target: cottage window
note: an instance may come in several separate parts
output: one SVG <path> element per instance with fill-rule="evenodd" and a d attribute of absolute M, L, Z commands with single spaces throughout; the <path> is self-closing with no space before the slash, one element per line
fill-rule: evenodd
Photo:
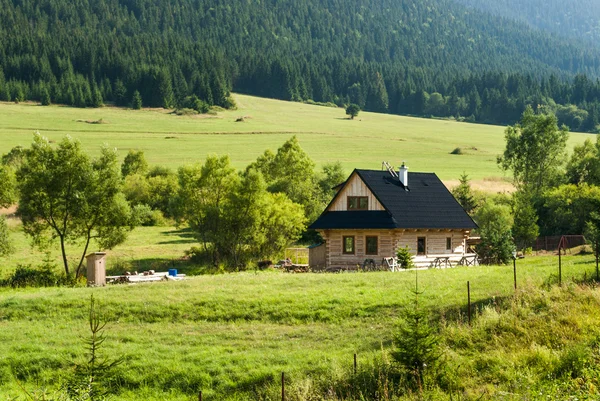
<path fill-rule="evenodd" d="M 356 196 L 348 196 L 347 199 L 347 210 L 368 210 L 368 197 Z"/>
<path fill-rule="evenodd" d="M 424 237 L 418 237 L 417 240 L 417 254 L 420 255 L 425 255 L 426 253 L 426 238 Z"/>
<path fill-rule="evenodd" d="M 446 240 L 446 250 L 451 250 L 452 248 L 452 239 L 451 237 L 447 237 Z"/>
<path fill-rule="evenodd" d="M 355 254 L 355 237 L 353 236 L 344 236 L 343 239 L 343 253 L 346 254 Z"/>
<path fill-rule="evenodd" d="M 378 255 L 378 237 L 376 236 L 367 236 L 366 239 L 366 255 Z"/>

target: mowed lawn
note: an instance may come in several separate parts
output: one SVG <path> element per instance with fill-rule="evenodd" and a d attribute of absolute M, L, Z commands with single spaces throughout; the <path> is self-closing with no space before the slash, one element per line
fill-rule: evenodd
<path fill-rule="evenodd" d="M 275 383 L 281 371 L 286 371 L 293 383 L 352 366 L 353 353 L 359 354 L 359 363 L 370 359 L 384 348 L 390 346 L 400 310 L 413 301 L 413 290 L 417 272 L 394 273 L 292 274 L 273 272 L 252 272 L 194 277 L 185 281 L 134 285 L 119 285 L 97 288 L 0 289 L 0 394 L 14 396 L 22 393 L 15 381 L 15 377 L 28 389 L 55 384 L 60 374 L 71 369 L 70 361 L 82 355 L 89 298 L 92 293 L 98 302 L 98 308 L 108 321 L 105 355 L 126 357 L 121 372 L 119 400 L 189 400 L 200 389 L 208 399 L 224 399 L 225 395 L 250 391 L 252 387 Z M 474 311 L 513 293 L 513 274 L 511 266 L 489 267 L 480 266 L 418 271 L 420 304 L 430 309 L 434 317 L 466 325 L 467 280 L 471 283 Z M 541 285 L 557 272 L 557 257 L 533 257 L 518 261 L 518 277 L 520 288 L 533 288 Z M 568 284 L 574 277 L 591 276 L 595 270 L 593 258 L 589 256 L 563 256 L 563 281 Z"/>
<path fill-rule="evenodd" d="M 380 168 L 383 160 L 397 166 L 404 160 L 412 171 L 436 172 L 442 180 L 456 180 L 463 171 L 479 181 L 485 178 L 494 180 L 503 176 L 496 163 L 496 156 L 504 150 L 504 127 L 361 112 L 355 120 L 348 120 L 343 109 L 310 105 L 234 94 L 238 110 L 219 112 L 217 116 L 177 116 L 161 109 L 143 110 L 138 111 L 108 107 L 96 109 L 82 109 L 60 106 L 45 107 L 32 104 L 0 103 L 0 155 L 17 145 L 28 146 L 36 129 L 53 141 L 58 141 L 67 134 L 81 141 L 85 149 L 96 155 L 103 143 L 118 148 L 122 158 L 130 148 L 144 151 L 150 164 L 158 164 L 176 168 L 184 164 L 200 162 L 209 154 L 228 154 L 236 168 L 243 168 L 267 149 L 275 150 L 292 135 L 297 135 L 303 147 L 318 165 L 333 161 L 340 161 L 348 173 L 354 168 Z M 587 134 L 572 133 L 568 149 L 591 135 Z M 465 154 L 459 155 L 449 154 L 459 146 Z M 243 122 L 235 122 L 240 117 L 245 117 Z M 102 124 L 90 124 L 101 119 Z"/>

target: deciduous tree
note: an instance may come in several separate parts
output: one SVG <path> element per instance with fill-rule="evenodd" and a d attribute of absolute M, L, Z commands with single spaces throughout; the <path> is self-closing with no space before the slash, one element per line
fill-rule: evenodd
<path fill-rule="evenodd" d="M 506 264 L 511 260 L 514 247 L 511 230 L 513 222 L 509 206 L 497 204 L 491 200 L 487 200 L 478 210 L 475 219 L 479 227 L 479 231 L 481 238 L 481 243 L 477 245 L 477 251 L 483 263 L 490 264 Z"/>
<path fill-rule="evenodd" d="M 16 201 L 15 183 L 14 174 L 12 170 L 9 166 L 1 165 L 0 163 L 0 209 L 11 206 Z M 14 249 L 10 240 L 8 225 L 5 216 L 0 215 L 0 256 L 9 255 Z"/>
<path fill-rule="evenodd" d="M 600 141 L 598 137 L 595 146 L 590 139 L 586 139 L 583 144 L 575 146 L 572 155 L 567 164 L 566 170 L 568 182 L 574 184 L 585 183 L 597 185 L 600 184 Z"/>
<path fill-rule="evenodd" d="M 515 186 L 519 189 L 524 188 L 531 192 L 533 196 L 537 196 L 546 188 L 558 185 L 560 181 L 560 173 L 566 160 L 565 146 L 569 136 L 567 127 L 558 128 L 556 116 L 549 114 L 536 114 L 530 106 L 523 113 L 520 123 L 508 127 L 505 132 L 506 148 L 503 155 L 498 157 L 498 162 L 502 169 L 512 171 Z"/>
<path fill-rule="evenodd" d="M 305 214 L 309 220 L 315 219 L 321 211 L 321 204 L 318 194 L 318 185 L 317 178 L 314 171 L 315 164 L 308 155 L 302 148 L 296 136 L 293 136 L 281 146 L 275 155 L 269 151 L 265 152 L 252 166 L 260 170 L 264 177 L 267 183 L 269 191 L 273 193 L 285 193 L 290 200 L 303 206 L 305 210 Z"/>
<path fill-rule="evenodd" d="M 210 255 L 212 263 L 217 267 L 222 260 L 222 252 L 227 247 L 223 245 L 223 237 L 226 233 L 225 226 L 225 210 L 230 199 L 230 195 L 236 188 L 239 178 L 235 170 L 230 164 L 228 156 L 218 157 L 209 155 L 203 165 L 187 166 L 179 169 L 179 182 L 180 188 L 177 203 L 177 215 L 185 220 L 195 233 L 205 252 Z"/>
<path fill-rule="evenodd" d="M 351 104 L 347 106 L 346 111 L 346 115 L 350 115 L 350 119 L 354 119 L 359 113 L 360 111 L 360 107 L 356 104 Z"/>
<path fill-rule="evenodd" d="M 125 157 L 123 162 L 121 166 L 121 172 L 123 177 L 134 174 L 146 174 L 148 170 L 148 164 L 145 158 L 143 151 L 138 151 L 130 149 Z"/>
<path fill-rule="evenodd" d="M 261 172 L 254 168 L 249 168 L 240 176 L 230 165 L 228 157 L 208 157 L 204 165 L 179 168 L 179 192 L 175 204 L 176 216 L 186 221 L 196 234 L 211 262 L 216 266 L 224 262 L 235 268 L 243 268 L 250 260 L 275 256 L 293 241 L 297 239 L 305 228 L 306 221 L 302 206 L 294 203 L 283 193 L 270 193 Z"/>
<path fill-rule="evenodd" d="M 130 227 L 130 208 L 121 193 L 120 173 L 115 150 L 104 147 L 99 158 L 92 161 L 81 149 L 80 143 L 67 136 L 54 149 L 46 138 L 36 133 L 33 143 L 17 173 L 19 194 L 18 215 L 22 218 L 24 231 L 33 238 L 35 245 L 48 245 L 51 240 L 58 239 L 60 244 L 63 266 L 67 276 L 72 272 L 66 248 L 67 243 L 82 244 L 75 268 L 76 277 L 80 275 L 84 257 L 93 238 L 101 249 L 109 249 L 123 242 Z"/>
<path fill-rule="evenodd" d="M 514 193 L 513 196 L 513 210 L 514 220 L 512 228 L 512 231 L 515 243 L 520 250 L 531 246 L 533 242 L 539 236 L 538 217 L 534 205 L 534 201 L 531 194 L 521 190 Z"/>

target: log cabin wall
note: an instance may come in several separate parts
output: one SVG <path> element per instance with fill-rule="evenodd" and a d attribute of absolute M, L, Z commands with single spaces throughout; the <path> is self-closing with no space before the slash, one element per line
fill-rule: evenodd
<path fill-rule="evenodd" d="M 417 230 L 415 231 L 405 231 L 399 239 L 398 247 L 408 247 L 410 253 L 413 255 L 417 255 L 417 237 L 426 237 L 426 254 L 432 254 L 463 253 L 465 236 L 468 232 L 461 230 L 444 231 L 440 232 L 424 230 Z M 447 249 L 446 244 L 447 238 L 451 238 L 451 248 Z"/>
<path fill-rule="evenodd" d="M 358 264 L 362 265 L 365 259 L 373 259 L 376 263 L 380 264 L 383 258 L 395 256 L 395 250 L 397 239 L 399 232 L 391 230 L 327 230 L 321 233 L 326 242 L 326 250 L 327 266 L 354 266 Z M 354 254 L 343 254 L 343 236 L 354 236 L 355 249 Z M 377 255 L 366 255 L 366 237 L 377 237 Z"/>
<path fill-rule="evenodd" d="M 368 210 L 382 211 L 386 210 L 356 173 L 354 173 L 346 185 L 336 196 L 335 200 L 328 209 L 328 211 L 347 211 L 347 196 L 359 196 L 368 197 L 368 201 L 369 205 Z"/>
<path fill-rule="evenodd" d="M 381 264 L 383 258 L 396 256 L 397 248 L 402 247 L 408 247 L 412 255 L 417 255 L 417 237 L 426 237 L 427 254 L 435 255 L 453 253 L 462 253 L 464 248 L 464 239 L 469 231 L 457 230 L 443 231 L 439 232 L 428 230 L 325 230 L 320 232 L 325 241 L 326 267 L 339 266 L 351 266 L 362 265 L 365 259 L 374 259 L 376 263 Z M 377 255 L 366 255 L 366 236 L 376 236 L 378 240 L 378 250 Z M 355 254 L 343 254 L 343 240 L 344 236 L 353 236 L 355 240 Z M 451 238 L 451 250 L 446 249 L 447 238 Z"/>

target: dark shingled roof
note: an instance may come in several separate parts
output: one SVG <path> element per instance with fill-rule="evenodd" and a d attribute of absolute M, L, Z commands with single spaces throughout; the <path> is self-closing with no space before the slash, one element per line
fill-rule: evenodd
<path fill-rule="evenodd" d="M 326 211 L 308 228 L 315 229 L 385 229 L 394 228 L 417 229 L 472 229 L 478 227 L 434 173 L 408 173 L 408 188 L 403 187 L 398 178 L 392 177 L 387 171 L 355 169 L 355 171 L 386 210 L 382 211 Z"/>

